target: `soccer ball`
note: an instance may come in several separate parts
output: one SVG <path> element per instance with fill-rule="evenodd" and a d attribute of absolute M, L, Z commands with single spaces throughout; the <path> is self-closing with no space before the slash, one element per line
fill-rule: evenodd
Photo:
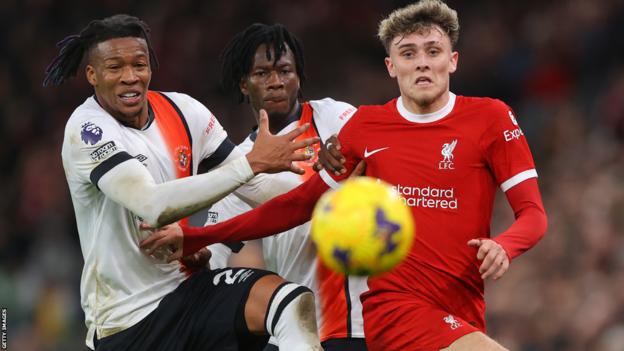
<path fill-rule="evenodd" d="M 389 184 L 369 177 L 358 177 L 346 180 L 338 190 L 331 190 L 324 194 L 316 204 L 312 218 L 312 238 L 316 245 L 319 256 L 323 263 L 335 271 L 350 275 L 376 275 L 388 271 L 404 259 L 412 244 L 415 230 L 411 211 L 404 201 Z"/>

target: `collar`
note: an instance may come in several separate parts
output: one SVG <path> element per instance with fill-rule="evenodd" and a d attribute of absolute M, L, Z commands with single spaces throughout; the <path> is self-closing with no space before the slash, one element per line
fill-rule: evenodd
<path fill-rule="evenodd" d="M 445 117 L 453 110 L 455 103 L 456 99 L 456 95 L 449 91 L 449 99 L 445 106 L 439 110 L 431 113 L 423 114 L 419 114 L 413 113 L 407 110 L 404 105 L 402 97 L 397 98 L 396 107 L 400 115 L 407 120 L 411 122 L 418 123 L 429 123 L 437 121 Z"/>

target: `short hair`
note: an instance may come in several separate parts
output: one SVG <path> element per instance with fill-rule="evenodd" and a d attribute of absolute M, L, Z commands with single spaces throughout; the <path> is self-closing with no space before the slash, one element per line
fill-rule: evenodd
<path fill-rule="evenodd" d="M 221 69 L 221 85 L 225 92 L 229 94 L 236 94 L 239 102 L 245 101 L 245 96 L 241 93 L 239 85 L 242 79 L 250 73 L 257 48 L 263 44 L 267 45 L 266 57 L 271 61 L 271 53 L 270 49 L 273 48 L 275 55 L 274 63 L 276 63 L 286 51 L 286 45 L 290 48 L 295 60 L 295 67 L 300 83 L 300 88 L 303 87 L 305 81 L 303 47 L 299 39 L 280 24 L 269 25 L 260 23 L 254 23 L 241 32 L 235 35 L 222 52 L 220 57 L 222 62 Z M 301 88 L 298 93 L 301 98 Z"/>
<path fill-rule="evenodd" d="M 459 29 L 460 29 L 457 12 L 440 0 L 422 0 L 418 2 L 396 10 L 380 22 L 378 30 L 378 37 L 389 55 L 392 40 L 398 36 L 404 36 L 435 25 L 439 26 L 448 36 L 452 47 L 456 45 L 459 38 Z"/>
<path fill-rule="evenodd" d="M 146 23 L 136 17 L 124 14 L 119 14 L 99 20 L 93 20 L 78 34 L 68 36 L 56 44 L 59 48 L 59 53 L 55 59 L 46 68 L 43 86 L 54 85 L 59 85 L 75 75 L 82 61 L 85 54 L 93 47 L 99 43 L 115 38 L 133 37 L 146 39 L 151 65 L 154 69 L 158 67 L 158 62 L 152 46 L 149 34 L 150 30 Z"/>

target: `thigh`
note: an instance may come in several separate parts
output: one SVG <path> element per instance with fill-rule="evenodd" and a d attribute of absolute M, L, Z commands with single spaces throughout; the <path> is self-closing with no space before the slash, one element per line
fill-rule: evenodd
<path fill-rule="evenodd" d="M 122 350 L 143 351 L 167 351 L 220 350 L 227 351 L 250 350 L 262 350 L 269 337 L 251 334 L 247 329 L 244 317 L 245 302 L 254 283 L 262 277 L 273 273 L 263 270 L 240 268 L 227 268 L 215 270 L 202 270 L 181 283 L 177 289 L 163 298 L 156 310 L 139 323 L 121 332 L 99 340 L 95 351 Z"/>
<path fill-rule="evenodd" d="M 483 333 L 479 332 L 475 332 L 463 336 L 453 342 L 448 348 L 444 348 L 444 349 L 440 351 L 469 351 L 473 350 L 492 351 L 508 351 L 508 350 L 489 337 Z"/>
<path fill-rule="evenodd" d="M 368 351 L 366 343 L 364 338 L 341 338 L 337 339 L 330 339 L 325 341 L 321 343 L 324 351 Z"/>
<path fill-rule="evenodd" d="M 398 293 L 381 293 L 375 296 L 367 298 L 363 304 L 364 328 L 369 351 L 427 350 L 440 350 L 465 335 L 479 330 L 460 317 L 408 294 Z"/>

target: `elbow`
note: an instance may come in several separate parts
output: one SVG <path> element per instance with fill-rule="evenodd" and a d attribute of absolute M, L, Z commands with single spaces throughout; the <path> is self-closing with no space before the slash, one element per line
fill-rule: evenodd
<path fill-rule="evenodd" d="M 538 225 L 539 239 L 542 239 L 546 233 L 548 228 L 548 218 L 545 212 L 543 210 L 539 212 L 538 218 Z"/>

